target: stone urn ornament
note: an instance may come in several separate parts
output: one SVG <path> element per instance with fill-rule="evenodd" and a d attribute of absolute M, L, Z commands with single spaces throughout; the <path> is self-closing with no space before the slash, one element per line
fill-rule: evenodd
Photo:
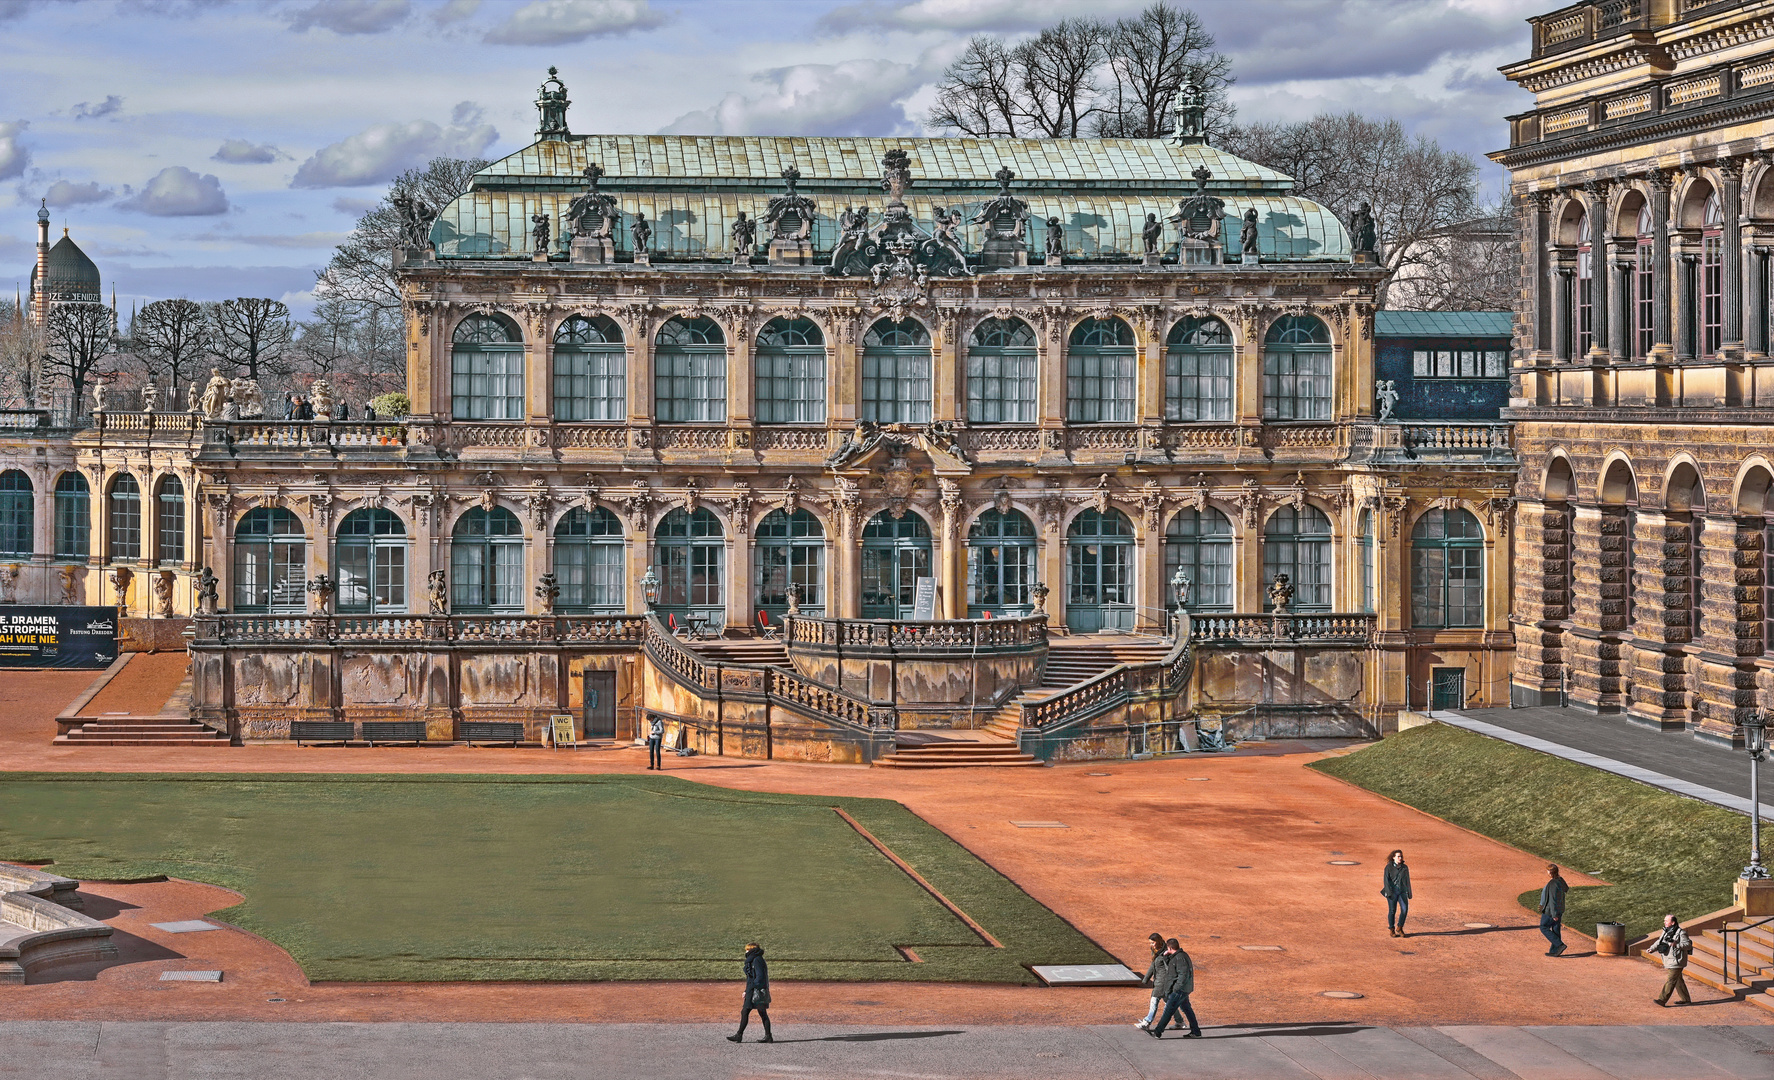
<path fill-rule="evenodd" d="M 152 413 L 157 411 L 160 395 L 160 389 L 154 377 L 150 376 L 141 391 L 141 397 L 144 413 Z"/>
<path fill-rule="evenodd" d="M 800 616 L 803 588 L 797 583 L 789 583 L 785 589 L 785 594 L 787 606 L 787 615 L 792 616 Z"/>
<path fill-rule="evenodd" d="M 1043 582 L 1037 581 L 1030 588 L 1033 612 L 1037 614 L 1047 615 L 1046 603 L 1051 590 Z"/>
<path fill-rule="evenodd" d="M 305 589 L 316 597 L 316 614 L 326 615 L 333 596 L 336 591 L 336 583 L 324 573 L 306 581 Z"/>
<path fill-rule="evenodd" d="M 553 574 L 543 574 L 539 578 L 534 591 L 536 596 L 541 602 L 543 613 L 553 615 L 555 606 L 561 591 Z"/>

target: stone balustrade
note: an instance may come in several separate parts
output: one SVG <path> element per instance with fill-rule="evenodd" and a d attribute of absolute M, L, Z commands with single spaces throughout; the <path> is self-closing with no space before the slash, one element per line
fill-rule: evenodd
<path fill-rule="evenodd" d="M 198 644 L 323 643 L 354 642 L 362 643 L 443 642 L 519 645 L 532 642 L 640 645 L 644 635 L 643 615 L 266 615 L 197 616 L 192 626 Z"/>
<path fill-rule="evenodd" d="M 1366 613 L 1254 613 L 1250 614 L 1197 614 L 1192 618 L 1191 633 L 1194 640 L 1204 645 L 1223 643 L 1271 644 L 1278 641 L 1298 643 L 1349 644 L 1365 645 L 1371 642 L 1377 625 L 1377 616 Z"/>

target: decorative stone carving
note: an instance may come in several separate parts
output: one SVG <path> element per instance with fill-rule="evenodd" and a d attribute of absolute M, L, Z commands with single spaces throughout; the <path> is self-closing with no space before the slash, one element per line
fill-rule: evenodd
<path fill-rule="evenodd" d="M 1204 144 L 1207 140 L 1206 121 L 1207 97 L 1205 89 L 1197 79 L 1190 79 L 1181 87 L 1172 106 L 1177 118 L 1170 137 L 1170 142 L 1183 145 Z"/>
<path fill-rule="evenodd" d="M 1225 201 L 1208 192 L 1207 185 L 1213 174 L 1204 166 L 1198 166 L 1191 174 L 1197 183 L 1197 192 L 1178 203 L 1178 210 L 1166 220 L 1177 226 L 1179 233 L 1179 265 L 1215 265 L 1221 262 L 1221 232 Z"/>
<path fill-rule="evenodd" d="M 556 602 L 560 593 L 560 589 L 553 574 L 549 573 L 540 576 L 534 591 L 536 596 L 540 602 L 544 614 L 553 614 Z"/>
<path fill-rule="evenodd" d="M 1208 505 L 1209 484 L 1205 474 L 1197 474 L 1196 480 L 1190 491 L 1189 495 L 1185 497 L 1183 504 L 1191 507 L 1198 512 L 1204 511 Z"/>
<path fill-rule="evenodd" d="M 939 478 L 940 503 L 945 534 L 951 538 L 958 537 L 965 514 L 965 505 L 960 487 L 956 482 L 947 478 Z"/>
<path fill-rule="evenodd" d="M 1377 419 L 1381 421 L 1394 421 L 1394 408 L 1400 396 L 1396 388 L 1396 382 L 1392 380 L 1378 380 L 1376 383 Z"/>
<path fill-rule="evenodd" d="M 623 509 L 629 519 L 631 532 L 646 534 L 649 530 L 652 494 L 649 484 L 644 479 L 635 482 L 634 493 L 622 500 Z"/>
<path fill-rule="evenodd" d="M 1302 472 L 1296 474 L 1296 480 L 1290 487 L 1287 495 L 1283 501 L 1297 512 L 1303 511 L 1306 506 L 1308 489 Z"/>
<path fill-rule="evenodd" d="M 336 590 L 336 583 L 324 573 L 308 580 L 305 584 L 306 591 L 314 595 L 315 599 L 315 614 L 324 615 L 328 613 L 330 603 Z"/>
<path fill-rule="evenodd" d="M 1144 528 L 1150 532 L 1156 532 L 1160 527 L 1163 507 L 1166 500 L 1166 496 L 1158 480 L 1149 478 L 1143 484 L 1136 501 L 1142 513 Z"/>
<path fill-rule="evenodd" d="M 548 70 L 548 76 L 541 85 L 536 103 L 539 113 L 539 124 L 537 135 L 539 140 L 558 140 L 567 138 L 570 134 L 567 122 L 567 113 L 570 103 L 565 86 L 558 78 L 557 68 L 551 66 Z"/>
<path fill-rule="evenodd" d="M 236 377 L 230 384 L 230 395 L 235 414 L 238 419 L 259 419 L 264 417 L 264 400 L 258 381 L 245 377 Z"/>
<path fill-rule="evenodd" d="M 742 480 L 734 482 L 734 492 L 724 500 L 733 524 L 734 531 L 740 535 L 749 534 L 753 494 L 749 484 Z"/>
<path fill-rule="evenodd" d="M 16 587 L 22 573 L 22 564 L 13 563 L 0 567 L 0 604 L 17 604 Z"/>
<path fill-rule="evenodd" d="M 316 421 L 331 422 L 335 401 L 330 384 L 325 378 L 315 380 L 310 389 L 310 397 Z"/>
<path fill-rule="evenodd" d="M 890 302 L 909 303 L 912 296 L 922 300 L 929 277 L 962 277 L 970 272 L 954 230 L 960 221 L 943 210 L 936 224 L 937 236 L 926 231 L 914 221 L 903 197 L 912 184 L 909 156 L 904 150 L 895 148 L 882 157 L 882 187 L 890 196 L 879 223 L 849 244 L 842 240 L 826 273 L 842 276 L 868 275 L 878 289 L 892 282 L 896 288 Z M 855 231 L 853 221 L 845 236 Z"/>
<path fill-rule="evenodd" d="M 141 397 L 144 413 L 152 413 L 157 411 L 160 394 L 160 389 L 154 376 L 150 375 L 141 390 Z"/>
<path fill-rule="evenodd" d="M 598 190 L 599 181 L 605 170 L 594 161 L 582 171 L 587 181 L 587 190 L 573 199 L 564 215 L 573 238 L 570 247 L 570 256 L 573 263 L 602 264 L 614 261 L 614 250 L 611 232 L 619 216 L 616 198 Z"/>
<path fill-rule="evenodd" d="M 398 217 L 401 241 L 409 259 L 416 256 L 423 257 L 431 247 L 430 233 L 438 212 L 410 192 L 398 192 L 390 199 Z"/>
<path fill-rule="evenodd" d="M 1278 615 L 1286 613 L 1290 605 L 1296 589 L 1291 583 L 1289 575 L 1285 573 L 1277 573 L 1268 588 L 1267 593 L 1273 612 Z"/>
<path fill-rule="evenodd" d="M 433 615 L 448 615 L 448 576 L 444 570 L 432 570 L 427 577 L 427 590 L 429 613 Z"/>
<path fill-rule="evenodd" d="M 1046 604 L 1051 589 L 1042 582 L 1038 580 L 1031 585 L 1030 590 L 1033 614 L 1047 615 Z"/>
<path fill-rule="evenodd" d="M 554 501 L 549 491 L 545 480 L 539 479 L 533 482 L 531 490 L 525 500 L 534 527 L 539 530 L 544 528 Z"/>
<path fill-rule="evenodd" d="M 1050 492 L 1040 499 L 1037 508 L 1043 523 L 1043 527 L 1049 531 L 1055 531 L 1059 528 L 1065 514 L 1066 502 L 1058 493 Z"/>
<path fill-rule="evenodd" d="M 62 566 L 59 573 L 60 583 L 60 592 L 59 603 L 63 606 L 79 606 L 79 580 L 81 572 L 78 567 L 71 565 Z"/>
<path fill-rule="evenodd" d="M 883 435 L 879 425 L 867 420 L 858 420 L 850 431 L 824 462 L 826 468 L 833 469 L 842 467 L 852 460 L 865 454 L 881 441 Z"/>
<path fill-rule="evenodd" d="M 200 614 L 213 615 L 217 613 L 219 601 L 218 590 L 218 578 L 207 565 L 201 568 L 196 582 L 197 598 L 197 606 Z"/>
<path fill-rule="evenodd" d="M 116 594 L 116 606 L 120 608 L 127 608 L 128 594 L 135 575 L 131 569 L 119 566 L 114 569 L 111 575 L 110 580 Z"/>
<path fill-rule="evenodd" d="M 983 204 L 972 220 L 973 224 L 983 226 L 985 231 L 982 247 L 982 265 L 995 267 L 1027 266 L 1027 226 L 1029 215 L 1027 204 L 1010 194 L 1010 184 L 1016 174 L 1006 166 L 1001 166 L 994 176 L 1000 185 L 997 196 Z"/>
<path fill-rule="evenodd" d="M 199 414 L 203 411 L 202 405 L 203 385 L 194 379 L 187 387 L 186 397 L 187 405 L 187 412 L 194 415 Z"/>
<path fill-rule="evenodd" d="M 307 499 L 311 513 L 317 526 L 324 532 L 329 528 L 330 511 L 335 498 L 327 491 L 320 491 L 308 494 Z"/>
<path fill-rule="evenodd" d="M 1155 213 L 1148 213 L 1141 231 L 1144 253 L 1149 256 L 1159 255 L 1164 228 L 1163 223 L 1159 222 Z"/>
<path fill-rule="evenodd" d="M 813 258 L 813 246 L 810 239 L 816 208 L 814 201 L 795 190 L 802 173 L 792 164 L 780 173 L 786 187 L 785 194 L 770 198 L 763 223 L 770 228 L 769 261 L 771 265 L 810 265 Z"/>
<path fill-rule="evenodd" d="M 777 504 L 784 514 L 791 517 L 798 511 L 801 488 L 801 483 L 797 478 L 791 475 L 784 480 Z"/>
<path fill-rule="evenodd" d="M 636 261 L 643 264 L 648 262 L 650 241 L 653 230 L 644 213 L 637 210 L 629 228 L 631 235 L 631 250 Z"/>
<path fill-rule="evenodd" d="M 835 478 L 832 492 L 828 497 L 828 503 L 843 532 L 852 540 L 860 540 L 861 518 L 863 503 L 860 487 L 848 478 L 840 476 Z"/>
<path fill-rule="evenodd" d="M 545 261 L 549 252 L 551 233 L 551 217 L 543 212 L 529 216 L 532 224 L 531 234 L 533 242 L 533 254 Z"/>
<path fill-rule="evenodd" d="M 730 230 L 733 244 L 732 252 L 736 263 L 750 258 L 755 245 L 757 222 L 749 218 L 745 211 L 739 211 L 737 217 Z"/>
<path fill-rule="evenodd" d="M 1242 511 L 1242 526 L 1247 532 L 1254 531 L 1257 527 L 1263 496 L 1257 481 L 1253 478 L 1245 480 L 1237 498 L 1238 503 Z"/>
<path fill-rule="evenodd" d="M 1094 491 L 1090 497 L 1091 502 L 1099 514 L 1107 516 L 1112 507 L 1112 492 L 1109 476 L 1101 473 Z"/>
<path fill-rule="evenodd" d="M 1058 266 L 1062 264 L 1065 247 L 1064 230 L 1060 219 L 1057 215 L 1046 218 L 1045 243 L 1044 247 L 1047 266 Z"/>

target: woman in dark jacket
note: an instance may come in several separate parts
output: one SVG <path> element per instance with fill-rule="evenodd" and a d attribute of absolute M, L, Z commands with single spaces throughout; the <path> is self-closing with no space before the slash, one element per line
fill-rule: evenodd
<path fill-rule="evenodd" d="M 1163 935 L 1155 932 L 1149 935 L 1152 957 L 1151 963 L 1142 981 L 1143 985 L 1153 986 L 1153 993 L 1150 999 L 1150 1007 L 1145 1017 L 1134 1025 L 1141 1030 L 1146 1030 L 1157 1017 L 1163 1001 L 1156 992 L 1155 978 L 1158 973 L 1165 946 L 1165 939 Z"/>
<path fill-rule="evenodd" d="M 1401 850 L 1395 850 L 1390 853 L 1384 870 L 1381 893 L 1388 900 L 1388 925 L 1391 936 L 1402 938 L 1406 936 L 1404 929 L 1412 893 L 1409 871 Z"/>
<path fill-rule="evenodd" d="M 745 995 L 739 1029 L 735 1035 L 727 1037 L 730 1042 L 741 1043 L 752 1009 L 757 1011 L 764 1026 L 765 1034 L 761 1042 L 772 1043 L 771 1023 L 767 1009 L 770 1002 L 768 971 L 761 946 L 756 943 L 748 943 L 745 948 L 744 971 L 746 978 Z"/>

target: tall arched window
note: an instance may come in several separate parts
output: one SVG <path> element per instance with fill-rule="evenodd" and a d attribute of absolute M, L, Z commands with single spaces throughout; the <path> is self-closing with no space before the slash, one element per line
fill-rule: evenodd
<path fill-rule="evenodd" d="M 664 613 L 707 619 L 716 631 L 725 625 L 724 588 L 725 545 L 723 528 L 714 514 L 703 507 L 690 514 L 681 508 L 673 510 L 662 519 L 654 535 L 661 582 L 659 608 Z"/>
<path fill-rule="evenodd" d="M 121 472 L 113 480 L 108 501 L 108 555 L 111 560 L 135 560 L 141 558 L 142 536 L 142 511 L 140 486 L 131 474 Z"/>
<path fill-rule="evenodd" d="M 1577 252 L 1573 338 L 1574 342 L 1573 359 L 1579 359 L 1587 355 L 1593 345 L 1593 326 L 1592 305 L 1594 265 L 1590 223 L 1591 217 L 1586 213 L 1579 217 L 1577 225 Z"/>
<path fill-rule="evenodd" d="M 784 318 L 772 319 L 759 333 L 755 358 L 757 415 L 760 423 L 823 423 L 826 415 L 826 358 L 822 331 L 810 318 Z"/>
<path fill-rule="evenodd" d="M 1101 319 L 1091 318 L 1080 323 L 1071 333 L 1067 353 L 1067 420 L 1078 423 L 1131 423 L 1135 420 L 1137 356 L 1133 332 L 1126 322 L 1118 318 Z"/>
<path fill-rule="evenodd" d="M 1072 631 L 1132 630 L 1134 618 L 1132 570 L 1134 534 L 1130 521 L 1116 509 L 1103 514 L 1093 508 L 1078 514 L 1067 531 L 1067 595 L 1066 624 Z"/>
<path fill-rule="evenodd" d="M 86 560 L 90 551 L 89 537 L 91 524 L 90 494 L 87 482 L 79 473 L 70 471 L 62 474 L 57 481 L 54 496 L 55 524 L 55 557 L 59 560 Z"/>
<path fill-rule="evenodd" d="M 1430 509 L 1419 518 L 1412 534 L 1412 626 L 1420 628 L 1476 627 L 1483 626 L 1483 534 L 1475 517 L 1464 509 Z"/>
<path fill-rule="evenodd" d="M 510 320 L 497 315 L 478 314 L 465 317 L 454 330 L 452 349 L 452 416 L 464 420 L 522 420 L 524 415 L 524 358 L 521 332 Z"/>
<path fill-rule="evenodd" d="M 1202 510 L 1187 508 L 1174 515 L 1165 533 L 1164 548 L 1164 580 L 1162 588 L 1167 608 L 1175 609 L 1175 596 L 1170 584 L 1179 569 L 1191 583 L 1187 604 L 1189 611 L 1228 612 L 1233 610 L 1233 530 L 1229 519 L 1217 509 L 1210 507 Z"/>
<path fill-rule="evenodd" d="M 910 510 L 897 520 L 883 510 L 870 519 L 863 531 L 861 590 L 862 614 L 864 618 L 881 619 L 910 618 L 914 612 L 917 578 L 931 576 L 931 531 L 926 520 Z"/>
<path fill-rule="evenodd" d="M 1267 590 L 1279 573 L 1287 574 L 1295 590 L 1289 609 L 1298 612 L 1329 611 L 1331 607 L 1333 562 L 1331 529 L 1328 518 L 1315 507 L 1308 505 L 1299 510 L 1285 505 L 1273 513 L 1264 527 L 1264 610 L 1272 609 Z"/>
<path fill-rule="evenodd" d="M 1707 199 L 1703 209 L 1702 251 L 1699 298 L 1699 354 L 1710 359 L 1718 354 L 1722 341 L 1723 287 L 1723 220 L 1720 202 L 1716 193 Z"/>
<path fill-rule="evenodd" d="M 799 603 L 802 611 L 811 614 L 823 611 L 825 603 L 823 584 L 824 542 L 823 529 L 817 518 L 805 509 L 798 509 L 792 515 L 779 508 L 765 516 L 756 527 L 757 604 L 775 621 L 788 609 L 788 585 L 795 584 L 800 590 Z"/>
<path fill-rule="evenodd" d="M 1032 609 L 1030 587 L 1035 579 L 1038 538 L 1035 528 L 1027 516 L 1016 510 L 1004 512 L 989 508 L 981 514 L 969 531 L 968 554 L 968 617 L 976 618 L 987 612 L 999 616 L 1019 616 L 1029 614 Z"/>
<path fill-rule="evenodd" d="M 560 593 L 557 599 L 557 610 L 576 613 L 617 614 L 626 610 L 625 534 L 622 524 L 611 511 L 603 507 L 575 508 L 562 517 L 554 532 L 553 571 Z"/>
<path fill-rule="evenodd" d="M 392 512 L 382 508 L 362 508 L 349 513 L 340 523 L 336 537 L 337 609 L 342 614 L 369 614 L 402 613 L 407 610 L 407 542 L 403 522 Z"/>
<path fill-rule="evenodd" d="M 1636 267 L 1633 273 L 1634 291 L 1632 310 L 1634 314 L 1634 332 L 1631 336 L 1635 346 L 1632 356 L 1642 359 L 1649 356 L 1654 343 L 1655 278 L 1656 272 L 1654 223 L 1649 205 L 1641 205 L 1637 216 Z"/>
<path fill-rule="evenodd" d="M 451 610 L 474 612 L 516 612 L 523 610 L 524 541 L 521 523 L 509 509 L 496 506 L 490 511 L 477 506 L 468 510 L 457 522 L 451 537 Z"/>
<path fill-rule="evenodd" d="M 864 336 L 860 411 L 862 419 L 882 423 L 927 424 L 932 416 L 932 363 L 931 340 L 928 330 L 916 320 L 908 318 L 903 320 L 882 319 L 873 324 Z"/>
<path fill-rule="evenodd" d="M 161 566 L 182 563 L 185 558 L 185 527 L 186 505 L 182 483 L 177 476 L 167 475 L 160 480 L 156 500 L 156 556 Z"/>
<path fill-rule="evenodd" d="M 573 316 L 562 322 L 555 334 L 553 356 L 554 418 L 559 421 L 618 421 L 626 419 L 626 352 L 621 328 L 610 317 L 599 315 L 591 318 Z"/>
<path fill-rule="evenodd" d="M 726 375 L 727 351 L 722 330 L 714 320 L 704 317 L 673 317 L 662 326 L 656 335 L 654 356 L 656 408 L 660 421 L 690 423 L 720 423 L 726 420 L 727 384 Z"/>
<path fill-rule="evenodd" d="M 1232 418 L 1233 396 L 1233 341 L 1229 328 L 1220 319 L 1187 317 L 1175 324 L 1169 333 L 1165 363 L 1165 419 L 1175 422 L 1227 421 Z"/>
<path fill-rule="evenodd" d="M 233 577 L 234 609 L 236 613 L 298 613 L 305 610 L 304 586 L 306 577 L 305 540 L 301 524 L 291 511 L 280 507 L 259 507 L 247 513 L 236 527 L 233 538 Z"/>
<path fill-rule="evenodd" d="M 0 556 L 29 558 L 32 554 L 34 545 L 34 488 L 26 474 L 18 470 L 0 471 Z"/>
<path fill-rule="evenodd" d="M 1274 420 L 1328 420 L 1332 414 L 1332 360 L 1328 328 L 1318 318 L 1310 316 L 1285 316 L 1272 324 L 1266 334 L 1264 348 L 1264 418 Z"/>
<path fill-rule="evenodd" d="M 1017 318 L 988 318 L 975 328 L 969 342 L 966 363 L 968 420 L 974 423 L 1026 424 L 1035 422 L 1038 362 L 1035 333 L 1027 323 Z"/>
<path fill-rule="evenodd" d="M 1359 561 L 1360 595 L 1363 612 L 1372 613 L 1376 611 L 1376 597 L 1375 592 L 1376 570 L 1374 561 L 1376 555 L 1374 513 L 1370 510 L 1364 510 L 1359 517 L 1357 543 L 1357 557 Z"/>

